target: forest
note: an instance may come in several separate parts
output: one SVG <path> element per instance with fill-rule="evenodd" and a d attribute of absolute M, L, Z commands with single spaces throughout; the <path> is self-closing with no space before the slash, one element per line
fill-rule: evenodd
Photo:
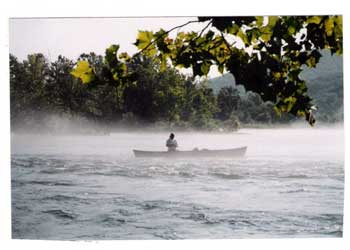
<path fill-rule="evenodd" d="M 191 130 L 220 131 L 234 131 L 242 127 L 283 125 L 301 119 L 286 113 L 279 115 L 275 112 L 273 103 L 269 101 L 263 101 L 259 94 L 245 90 L 243 86 L 236 85 L 233 76 L 226 74 L 217 78 L 209 79 L 205 77 L 197 78 L 180 73 L 177 69 L 169 67 L 161 70 L 161 66 L 159 62 L 151 57 L 140 54 L 131 58 L 127 64 L 132 79 L 131 83 L 117 84 L 106 77 L 106 62 L 103 56 L 90 53 L 81 55 L 76 62 L 60 55 L 56 61 L 51 62 L 41 54 L 34 54 L 28 55 L 26 60 L 19 61 L 14 55 L 10 55 L 10 78 L 11 126 L 13 132 L 32 132 L 61 133 L 65 132 L 107 133 L 116 129 Z M 323 74 L 319 72 L 309 73 L 310 89 L 321 109 L 317 115 L 320 122 L 337 122 L 342 120 L 342 113 L 333 110 L 342 110 L 342 73 L 338 72 Z M 82 84 L 80 80 L 71 74 L 77 62 L 86 62 L 94 68 L 94 80 L 88 84 Z M 99 131 L 91 131 L 90 127 L 99 127 Z M 59 120 L 67 122 L 62 124 Z"/>
<path fill-rule="evenodd" d="M 244 16 L 212 17 L 198 17 L 168 30 L 151 31 L 139 30 L 134 44 L 138 50 L 137 54 L 129 55 L 125 52 L 119 52 L 119 45 L 113 44 L 106 48 L 104 56 L 93 53 L 83 54 L 75 61 L 60 55 L 55 62 L 48 61 L 41 53 L 28 55 L 27 60 L 19 61 L 14 55 L 10 55 L 10 75 L 11 121 L 12 131 L 28 130 L 55 133 L 62 131 L 62 120 L 79 122 L 75 130 L 80 131 L 85 124 L 99 125 L 103 134 L 116 128 L 185 129 L 230 131 L 249 126 L 285 124 L 303 118 L 312 126 L 318 121 L 325 122 L 338 122 L 343 120 L 343 82 L 341 57 L 343 50 L 342 16 Z M 225 74 L 223 78 L 207 80 L 211 67 L 216 67 L 221 74 L 231 73 L 231 83 L 221 88 L 214 87 L 225 81 Z M 201 31 L 181 32 L 175 31 L 193 23 L 201 23 L 203 27 Z M 317 67 L 324 58 L 334 58 L 339 58 L 328 64 L 317 73 Z M 181 73 L 180 68 L 191 69 L 193 74 L 189 76 Z"/>

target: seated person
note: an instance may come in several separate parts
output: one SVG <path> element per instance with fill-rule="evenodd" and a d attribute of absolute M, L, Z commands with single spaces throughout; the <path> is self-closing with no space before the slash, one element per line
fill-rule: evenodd
<path fill-rule="evenodd" d="M 174 138 L 175 136 L 172 132 L 169 137 L 169 139 L 167 139 L 166 143 L 166 147 L 168 147 L 168 151 L 176 151 L 176 149 L 178 146 L 177 142 Z"/>

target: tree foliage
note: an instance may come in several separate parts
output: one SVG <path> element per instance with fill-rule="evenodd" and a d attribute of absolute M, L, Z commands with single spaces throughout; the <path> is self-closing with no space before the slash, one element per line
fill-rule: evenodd
<path fill-rule="evenodd" d="M 240 105 L 241 105 L 241 99 L 239 93 L 239 92 L 236 88 L 230 87 L 225 87 L 220 90 L 220 91 L 218 95 L 218 109 L 219 107 L 220 111 L 218 114 L 218 118 L 222 120 L 227 120 L 230 116 L 233 111 L 237 111 L 238 110 Z"/>
<path fill-rule="evenodd" d="M 321 57 L 320 50 L 328 49 L 333 53 L 342 54 L 342 16 L 273 16 L 265 17 L 261 16 L 251 17 L 247 16 L 237 17 L 198 17 L 198 21 L 191 21 L 166 31 L 162 29 L 156 32 L 148 31 L 139 31 L 135 44 L 140 51 L 138 53 L 157 59 L 161 70 L 165 70 L 169 62 L 176 67 L 192 68 L 194 76 L 200 76 L 207 75 L 214 64 L 222 74 L 225 70 L 233 74 L 237 84 L 243 84 L 245 89 L 259 94 L 263 100 L 273 102 L 276 113 L 280 115 L 284 112 L 297 116 L 304 116 L 312 126 L 315 122 L 312 111 L 315 107 L 308 93 L 305 81 L 300 78 L 300 74 L 304 66 L 315 67 Z M 122 61 L 118 61 L 117 52 L 119 46 L 113 45 L 106 52 L 106 60 L 109 66 L 109 72 L 115 80 L 122 82 L 128 80 L 127 67 Z M 72 73 L 84 83 L 91 81 L 93 69 L 85 62 L 80 62 Z M 205 23 L 204 29 L 197 32 L 178 32 L 175 38 L 171 38 L 171 32 L 177 28 L 183 27 L 194 22 Z M 123 54 L 119 58 L 131 58 L 127 55 Z M 244 45 L 237 47 L 237 41 Z"/>
<path fill-rule="evenodd" d="M 198 128 L 207 128 L 214 127 L 218 119 L 222 121 L 234 121 L 239 120 L 245 123 L 274 121 L 276 115 L 270 114 L 272 106 L 278 116 L 288 113 L 293 116 L 303 116 L 312 125 L 316 122 L 312 111 L 315 103 L 309 95 L 305 80 L 300 75 L 305 67 L 316 67 L 321 57 L 320 50 L 327 49 L 333 54 L 342 54 L 342 16 L 288 16 L 246 17 L 202 17 L 166 31 L 162 29 L 156 32 L 148 31 L 139 31 L 135 44 L 140 51 L 131 57 L 126 53 L 119 53 L 119 45 L 112 45 L 106 49 L 104 56 L 93 54 L 82 54 L 76 63 L 61 56 L 54 62 L 49 64 L 41 54 L 29 55 L 26 61 L 20 62 L 10 54 L 11 79 L 11 119 L 21 115 L 48 110 L 73 114 L 81 114 L 85 117 L 111 124 L 125 119 L 152 123 L 160 121 L 166 121 L 174 124 L 189 123 Z M 212 66 L 216 66 L 221 73 L 227 71 L 233 74 L 236 83 L 244 86 L 248 94 L 243 98 L 232 89 L 223 89 L 217 98 L 206 85 L 194 83 L 195 76 L 206 76 Z M 201 31 L 179 32 L 173 37 L 172 32 L 191 23 L 204 23 Z M 187 77 L 179 73 L 176 68 L 192 68 L 194 77 Z"/>
<path fill-rule="evenodd" d="M 51 115 L 57 115 L 74 120 L 80 119 L 82 125 L 87 122 L 102 125 L 106 129 L 121 126 L 131 127 L 141 125 L 157 126 L 161 125 L 165 128 L 211 130 L 223 128 L 227 130 L 237 129 L 241 124 L 265 123 L 278 122 L 272 118 L 273 109 L 260 99 L 259 95 L 250 93 L 242 95 L 234 88 L 222 89 L 217 96 L 205 81 L 199 81 L 184 75 L 174 68 L 169 67 L 162 71 L 159 61 L 141 54 L 130 58 L 126 64 L 128 70 L 126 74 L 133 80 L 123 84 L 112 76 L 108 77 L 105 72 L 109 66 L 104 57 L 91 53 L 81 55 L 76 62 L 59 55 L 56 61 L 50 63 L 40 54 L 29 55 L 27 60 L 21 62 L 10 54 L 10 77 L 11 123 L 13 131 L 23 128 L 38 131 L 60 132 L 58 124 L 51 128 L 47 118 Z M 89 67 L 95 72 L 94 80 L 88 84 L 83 84 L 71 74 L 76 63 L 84 60 L 89 63 Z"/>
<path fill-rule="evenodd" d="M 165 70 L 160 70 L 160 64 L 151 58 L 140 55 L 128 59 L 125 63 L 128 70 L 124 75 L 130 78 L 126 81 L 124 76 L 123 81 L 111 75 L 109 69 L 112 59 L 107 62 L 105 57 L 91 53 L 81 55 L 76 63 L 60 55 L 56 61 L 50 63 L 40 54 L 29 55 L 27 60 L 21 62 L 14 56 L 10 54 L 10 76 L 11 120 L 13 129 L 21 127 L 41 129 L 45 127 L 47 115 L 56 114 L 70 117 L 83 118 L 108 127 L 114 127 L 119 125 L 154 124 L 158 122 L 163 122 L 167 124 L 181 125 L 185 128 L 192 127 L 193 117 L 198 116 L 204 117 L 201 124 L 194 125 L 199 129 L 207 128 L 207 122 L 204 118 L 214 116 L 213 112 L 216 106 L 216 100 L 210 89 L 198 84 L 191 78 L 181 74 L 175 69 L 169 67 Z M 83 84 L 72 74 L 75 65 L 82 61 L 86 62 L 94 73 L 93 80 L 87 84 Z"/>
<path fill-rule="evenodd" d="M 228 71 L 232 73 L 238 84 L 242 84 L 246 89 L 258 93 L 266 101 L 272 101 L 275 105 L 275 109 L 278 114 L 286 112 L 296 116 L 304 116 L 312 126 L 315 120 L 312 114 L 313 103 L 307 92 L 306 83 L 299 77 L 303 66 L 315 67 L 321 57 L 320 50 L 328 49 L 333 53 L 342 54 L 342 16 L 288 16 L 246 17 L 199 17 L 197 21 L 207 24 L 200 32 L 179 32 L 174 39 L 170 37 L 170 32 L 162 30 L 157 32 L 141 31 L 135 44 L 141 52 L 157 58 L 163 65 L 170 61 L 174 67 L 193 68 L 193 74 L 198 76 L 207 75 L 211 66 L 215 64 L 220 72 Z M 237 40 L 244 45 L 240 48 L 236 46 Z"/>

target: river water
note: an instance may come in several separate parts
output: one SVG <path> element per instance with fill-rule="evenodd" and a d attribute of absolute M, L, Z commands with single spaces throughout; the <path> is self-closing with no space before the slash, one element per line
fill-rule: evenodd
<path fill-rule="evenodd" d="M 181 150 L 197 148 L 219 149 L 248 146 L 246 157 L 239 159 L 135 159 L 131 149 L 163 150 L 168 133 L 118 133 L 107 136 L 53 136 L 11 135 L 12 221 L 12 238 L 19 239 L 88 240 L 141 239 L 216 239 L 263 238 L 341 237 L 343 228 L 344 170 L 344 129 L 326 129 L 301 128 L 297 129 L 244 129 L 231 134 L 175 133 Z"/>

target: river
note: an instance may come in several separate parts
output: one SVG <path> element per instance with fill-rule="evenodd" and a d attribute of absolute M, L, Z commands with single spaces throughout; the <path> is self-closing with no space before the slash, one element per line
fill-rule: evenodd
<path fill-rule="evenodd" d="M 344 174 L 344 130 L 340 128 L 319 129 L 311 128 L 289 129 L 243 129 L 231 134 L 197 133 L 175 133 L 181 151 L 196 148 L 219 149 L 248 146 L 246 157 L 238 159 L 141 159 L 133 156 L 132 149 L 164 150 L 168 133 L 117 133 L 106 136 L 56 136 L 20 135 L 12 134 L 11 141 L 12 238 L 17 239 L 51 239 L 56 240 L 199 239 L 342 237 L 343 227 Z"/>

